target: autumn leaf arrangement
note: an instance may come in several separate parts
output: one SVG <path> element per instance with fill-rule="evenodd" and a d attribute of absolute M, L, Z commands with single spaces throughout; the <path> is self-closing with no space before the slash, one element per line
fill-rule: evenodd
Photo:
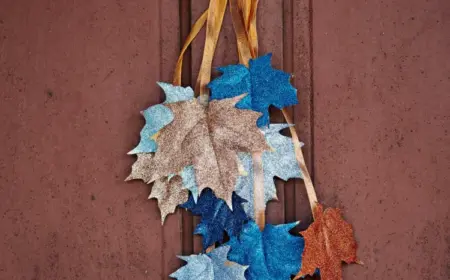
<path fill-rule="evenodd" d="M 178 279 L 216 280 L 241 279 L 275 280 L 300 279 L 307 275 L 320 274 L 321 280 L 342 280 L 342 262 L 350 263 L 357 262 L 355 242 L 351 225 L 344 220 L 339 209 L 330 208 L 325 210 L 318 202 L 311 179 L 304 161 L 298 136 L 285 107 L 297 104 L 297 92 L 290 82 L 291 75 L 271 67 L 271 55 L 258 56 L 258 46 L 256 23 L 257 0 L 211 0 L 208 8 L 193 25 L 176 65 L 173 83 L 158 83 L 166 95 L 165 102 L 150 107 L 142 112 L 146 123 L 140 134 L 140 143 L 128 153 L 138 157 L 127 180 L 141 180 L 153 186 L 149 197 L 157 199 L 162 222 L 179 206 L 202 218 L 194 233 L 201 235 L 204 252 L 200 254 L 180 257 L 187 264 L 169 276 Z M 298 223 L 274 225 L 265 223 L 266 202 L 277 198 L 274 177 L 285 180 L 303 177 L 315 222 L 297 236 L 289 233 Z M 228 6 L 232 16 L 237 42 L 240 64 L 218 68 L 222 75 L 210 82 L 212 61 L 224 14 Z M 181 72 L 184 53 L 202 27 L 206 26 L 205 49 L 195 92 L 191 87 L 181 87 Z M 286 123 L 271 123 L 268 108 L 272 105 L 282 110 Z M 280 131 L 288 127 L 292 137 L 283 136 Z"/>

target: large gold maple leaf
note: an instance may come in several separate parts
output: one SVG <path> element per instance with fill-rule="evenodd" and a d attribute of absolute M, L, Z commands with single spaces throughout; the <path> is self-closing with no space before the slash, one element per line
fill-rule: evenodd
<path fill-rule="evenodd" d="M 133 174 L 134 170 L 146 170 L 145 181 L 152 182 L 173 174 L 177 174 L 185 167 L 190 165 L 194 167 L 196 181 L 200 192 L 206 188 L 211 188 L 217 197 L 226 201 L 230 208 L 232 207 L 232 193 L 235 187 L 236 180 L 239 175 L 237 152 L 258 153 L 269 149 L 263 134 L 256 126 L 256 121 L 261 114 L 248 110 L 242 110 L 235 108 L 235 104 L 244 96 L 239 96 L 234 98 L 212 101 L 206 107 L 199 103 L 197 99 L 167 104 L 165 106 L 170 109 L 174 116 L 173 121 L 159 132 L 156 140 L 158 148 L 154 156 L 149 156 L 142 160 L 136 162 L 130 177 L 135 179 L 137 174 Z"/>

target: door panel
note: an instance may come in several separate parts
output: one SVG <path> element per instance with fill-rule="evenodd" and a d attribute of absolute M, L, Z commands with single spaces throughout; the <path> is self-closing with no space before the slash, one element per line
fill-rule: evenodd
<path fill-rule="evenodd" d="M 162 227 L 156 200 L 147 200 L 150 187 L 140 182 L 124 183 L 134 159 L 126 154 L 139 140 L 139 132 L 144 123 L 140 111 L 165 99 L 155 81 L 171 81 L 176 60 L 191 25 L 208 6 L 208 0 L 111 1 L 24 1 L 1 0 L 0 19 L 0 117 L 3 132 L 0 136 L 0 237 L 0 279 L 164 279 L 183 264 L 175 255 L 201 253 L 201 238 L 192 234 L 199 219 L 183 209 L 169 216 Z M 319 199 L 328 207 L 342 207 L 345 218 L 353 224 L 359 245 L 359 256 L 366 266 L 344 266 L 345 279 L 446 279 L 450 277 L 448 269 L 449 193 L 450 140 L 448 130 L 450 126 L 450 71 L 449 2 L 441 0 L 354 1 L 260 0 L 258 19 L 260 55 L 272 52 L 274 66 L 293 74 L 292 82 L 298 90 L 299 105 L 289 109 L 304 146 L 305 158 L 314 180 Z M 301 221 L 298 230 L 305 229 L 312 220 L 302 180 L 276 180 L 279 200 L 269 203 L 267 221 L 271 223 Z M 230 16 L 227 11 L 213 66 L 237 63 L 235 36 Z M 205 35 L 202 31 L 185 56 L 183 86 L 195 86 Z M 274 122 L 283 122 L 280 111 L 272 110 Z"/>

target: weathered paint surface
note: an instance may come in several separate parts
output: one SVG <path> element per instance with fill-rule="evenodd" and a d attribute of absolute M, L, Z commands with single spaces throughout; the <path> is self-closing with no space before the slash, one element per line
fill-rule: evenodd
<path fill-rule="evenodd" d="M 138 111 L 161 101 L 162 95 L 155 82 L 159 80 L 170 81 L 182 38 L 189 32 L 189 26 L 207 6 L 208 0 L 172 0 L 24 1 L 0 0 L 0 120 L 2 131 L 0 140 L 0 279 L 164 279 L 181 264 L 176 254 L 198 252 L 202 243 L 191 232 L 197 220 L 183 210 L 169 217 L 162 228 L 156 202 L 146 200 L 150 188 L 139 182 L 123 183 L 134 159 L 125 153 L 137 143 L 143 121 Z M 272 52 L 276 66 L 294 74 L 293 82 L 299 90 L 300 105 L 290 109 L 305 146 L 306 159 L 313 174 L 319 197 L 328 206 L 341 207 L 347 219 L 353 223 L 363 266 L 353 265 L 344 267 L 345 279 L 450 279 L 449 262 L 450 134 L 450 2 L 443 0 L 356 1 L 261 0 L 258 23 L 261 53 Z M 279 202 L 270 202 L 267 219 L 274 223 L 302 220 L 300 228 L 307 226 L 311 219 L 302 182 L 296 181 L 278 182 Z M 214 66 L 236 62 L 235 39 L 229 15 L 226 15 Z M 204 35 L 200 34 L 185 62 L 183 81 L 186 85 L 195 83 Z"/>

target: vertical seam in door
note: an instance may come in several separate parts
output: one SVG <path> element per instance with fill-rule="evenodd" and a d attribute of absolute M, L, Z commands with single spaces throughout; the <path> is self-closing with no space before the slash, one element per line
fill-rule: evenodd
<path fill-rule="evenodd" d="M 287 31 L 293 33 L 293 0 L 283 0 L 282 14 L 283 36 L 282 45 L 283 43 L 283 70 L 287 72 L 292 73 L 294 68 L 293 60 L 293 49 L 294 45 L 293 40 L 293 34 L 290 34 L 290 37 L 285 35 Z M 284 223 L 292 221 L 290 220 L 295 220 L 295 188 L 296 186 L 295 179 L 291 179 L 289 182 L 284 183 L 284 190 L 286 195 L 286 189 L 289 192 L 288 188 L 292 188 L 293 194 L 292 196 L 285 196 L 284 211 Z M 292 108 L 292 115 L 295 116 L 295 110 L 295 105 Z M 290 25 L 290 29 L 286 30 L 286 27 Z M 289 209 L 291 207 L 294 209 L 290 209 L 292 213 L 290 213 Z M 294 214 L 293 216 L 290 214 Z M 295 117 L 294 118 L 295 123 Z"/>
<path fill-rule="evenodd" d="M 315 94 L 314 85 L 314 64 L 313 60 L 314 56 L 313 41 L 313 0 L 309 0 L 309 33 L 310 41 L 309 39 L 310 57 L 309 61 L 310 73 L 310 83 L 311 87 L 310 106 L 310 125 L 311 137 L 310 141 L 311 145 L 310 160 L 310 175 L 314 183 L 315 173 L 315 162 L 314 158 L 315 152 L 314 153 L 315 145 L 315 127 L 314 110 L 315 112 L 314 103 L 314 98 Z"/>
<path fill-rule="evenodd" d="M 161 0 L 158 1 L 159 17 L 158 21 L 159 27 L 159 36 L 160 36 L 158 52 L 159 50 L 159 64 L 160 62 L 159 69 L 159 79 L 161 80 L 163 76 L 163 69 L 162 48 L 163 44 L 162 39 L 163 41 L 162 18 L 162 5 Z M 162 236 L 161 241 L 162 239 L 161 246 L 161 279 L 163 280 L 166 273 L 165 268 L 164 261 L 165 263 L 165 245 L 166 241 L 165 238 L 164 229 L 161 225 L 161 234 Z M 159 102 L 161 102 L 163 97 L 162 94 L 161 90 L 159 90 Z"/>

